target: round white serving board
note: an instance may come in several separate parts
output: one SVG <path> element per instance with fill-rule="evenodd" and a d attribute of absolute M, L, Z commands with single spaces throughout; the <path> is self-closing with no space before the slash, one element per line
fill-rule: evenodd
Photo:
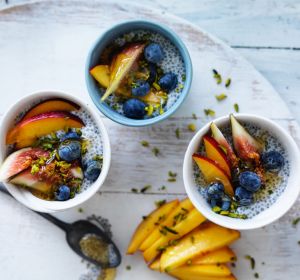
<path fill-rule="evenodd" d="M 183 106 L 172 118 L 152 127 L 144 128 L 129 128 L 118 125 L 105 118 L 112 145 L 112 165 L 105 185 L 98 194 L 82 206 L 84 213 L 79 213 L 77 208 L 55 216 L 70 222 L 90 216 L 94 214 L 108 219 L 112 225 L 114 239 L 123 254 L 123 261 L 118 271 L 117 279 L 128 280 L 169 279 L 164 275 L 151 271 L 145 266 L 141 255 L 125 256 L 124 252 L 132 234 L 141 217 L 154 208 L 154 201 L 161 199 L 184 198 L 185 194 L 181 172 L 184 152 L 193 134 L 187 130 L 187 125 L 194 122 L 198 128 L 212 119 L 204 115 L 203 110 L 207 108 L 214 109 L 217 117 L 233 111 L 233 103 L 239 103 L 240 112 L 259 114 L 275 120 L 292 134 L 295 139 L 300 144 L 299 128 L 283 101 L 269 83 L 252 66 L 233 50 L 217 39 L 195 26 L 177 17 L 149 8 L 121 4 L 122 2 L 80 1 L 51 1 L 14 7 L 0 12 L 0 114 L 3 114 L 7 107 L 24 95 L 36 91 L 49 89 L 66 91 L 91 102 L 86 90 L 84 79 L 84 67 L 88 49 L 96 38 L 106 29 L 120 21 L 131 19 L 148 19 L 166 24 L 177 32 L 186 44 L 190 52 L 194 69 L 194 78 L 191 91 Z M 94 273 L 68 247 L 62 231 L 4 195 L 0 195 L 0 278 L 12 280 L 95 279 L 84 275 Z M 233 270 L 238 279 L 245 280 L 254 279 L 254 272 L 258 272 L 261 279 L 277 280 L 286 279 L 298 279 L 300 270 L 300 247 L 297 242 L 300 238 L 300 227 L 294 228 L 291 223 L 292 219 L 300 215 L 300 200 L 282 220 L 262 229 L 242 233 L 242 238 L 233 246 L 239 258 L 237 268 Z M 225 77 L 231 77 L 232 83 L 229 89 L 217 85 L 212 76 L 212 68 L 216 69 Z M 140 140 L 147 140 L 152 147 L 157 146 L 162 154 L 157 158 L 151 153 L 151 149 L 140 146 Z M 151 183 L 152 189 L 146 194 L 131 194 L 131 188 L 140 188 Z M 244 259 L 244 255 L 252 255 L 256 260 L 256 269 L 251 271 L 248 261 Z M 169 170 L 179 173 L 177 182 L 171 184 L 167 180 Z M 228 94 L 227 100 L 218 103 L 214 96 L 224 92 Z M 174 136 L 176 127 L 181 131 L 180 140 Z M 163 185 L 167 185 L 167 191 L 157 190 Z M 197 120 L 192 119 L 192 112 L 198 116 Z M 127 265 L 131 265 L 131 270 L 125 270 Z"/>

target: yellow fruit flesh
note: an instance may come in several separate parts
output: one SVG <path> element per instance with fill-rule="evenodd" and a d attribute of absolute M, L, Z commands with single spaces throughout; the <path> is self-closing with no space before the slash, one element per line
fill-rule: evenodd
<path fill-rule="evenodd" d="M 194 257 L 206 254 L 206 253 L 220 248 L 226 246 L 234 241 L 240 237 L 240 233 L 237 231 L 229 229 L 216 225 L 212 223 L 208 222 L 200 226 L 180 240 L 178 244 L 174 246 L 168 248 L 162 253 L 160 266 L 162 271 L 169 271 L 173 269 L 182 265 L 186 264 L 188 260 L 192 260 Z"/>
<path fill-rule="evenodd" d="M 155 210 L 144 220 L 143 220 L 137 228 L 132 238 L 127 250 L 127 254 L 132 254 L 136 252 L 141 244 L 145 239 L 160 223 L 164 221 L 163 217 L 166 217 L 179 203 L 178 199 L 165 204 L 159 208 Z"/>
<path fill-rule="evenodd" d="M 194 209 L 194 207 L 190 200 L 188 198 L 180 202 L 180 203 L 168 216 L 165 221 L 160 225 L 162 226 L 166 226 L 171 227 L 176 220 L 176 218 L 179 218 L 187 215 L 187 213 L 193 209 Z M 144 251 L 155 243 L 162 235 L 160 231 L 160 227 L 154 230 L 146 239 L 141 245 L 139 249 L 139 250 Z"/>
<path fill-rule="evenodd" d="M 212 251 L 202 256 L 197 257 L 193 259 L 192 259 L 191 263 L 194 265 L 195 264 L 209 264 L 226 263 L 234 261 L 236 258 L 236 256 L 234 252 L 228 247 L 225 247 Z"/>
<path fill-rule="evenodd" d="M 170 228 L 178 233 L 177 234 L 167 233 L 159 238 L 153 245 L 146 250 L 144 251 L 143 255 L 146 262 L 148 262 L 152 260 L 160 253 L 160 249 L 162 249 L 166 246 L 167 246 L 170 241 L 179 239 L 181 237 L 191 231 L 197 227 L 207 219 L 196 209 L 193 209 L 192 211 L 187 214 L 186 218 L 177 224 L 173 227 Z"/>

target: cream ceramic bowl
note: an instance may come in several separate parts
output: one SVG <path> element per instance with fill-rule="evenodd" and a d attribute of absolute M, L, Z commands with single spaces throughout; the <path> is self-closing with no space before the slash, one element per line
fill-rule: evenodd
<path fill-rule="evenodd" d="M 40 199 L 33 195 L 28 191 L 6 182 L 3 183 L 12 196 L 27 207 L 40 212 L 54 212 L 66 210 L 77 206 L 88 200 L 90 198 L 100 189 L 108 173 L 111 159 L 111 151 L 109 139 L 106 129 L 97 111 L 89 104 L 72 95 L 60 92 L 45 91 L 31 94 L 24 97 L 7 110 L 2 119 L 0 130 L 0 162 L 1 164 L 7 155 L 7 147 L 5 143 L 5 140 L 7 132 L 14 124 L 15 119 L 24 109 L 29 108 L 34 103 L 40 100 L 46 100 L 52 98 L 62 98 L 74 102 L 86 110 L 92 117 L 97 125 L 100 132 L 103 145 L 103 165 L 102 170 L 97 180 L 93 183 L 85 190 L 78 194 L 72 199 L 65 201 L 48 201 Z"/>
<path fill-rule="evenodd" d="M 202 141 L 203 136 L 209 132 L 210 128 L 210 123 L 206 124 L 203 128 L 199 130 L 190 142 L 185 154 L 183 168 L 183 178 L 186 191 L 188 196 L 194 205 L 206 218 L 215 223 L 228 228 L 242 230 L 246 230 L 258 228 L 265 226 L 277 220 L 287 212 L 295 202 L 300 192 L 299 174 L 300 166 L 300 156 L 298 148 L 294 140 L 286 131 L 273 121 L 259 116 L 246 114 L 236 114 L 237 119 L 243 122 L 249 123 L 268 131 L 281 143 L 287 154 L 290 167 L 290 172 L 285 190 L 283 192 L 271 206 L 252 218 L 243 220 L 244 219 L 239 219 L 231 218 L 214 213 L 209 205 L 197 189 L 194 177 L 193 168 L 193 161 L 192 157 L 193 153 L 197 152 Z M 229 123 L 229 116 L 224 116 L 214 120 L 217 126 L 221 127 Z"/>

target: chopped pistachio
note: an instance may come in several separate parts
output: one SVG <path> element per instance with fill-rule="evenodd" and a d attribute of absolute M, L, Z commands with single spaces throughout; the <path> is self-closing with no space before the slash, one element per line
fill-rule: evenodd
<path fill-rule="evenodd" d="M 268 194 L 270 195 L 274 193 L 273 192 L 272 190 L 268 190 Z"/>
<path fill-rule="evenodd" d="M 292 221 L 292 225 L 295 226 L 300 222 L 300 217 L 297 218 Z"/>
<path fill-rule="evenodd" d="M 161 88 L 158 83 L 154 82 L 153 82 L 152 86 L 158 91 L 162 89 Z"/>
<path fill-rule="evenodd" d="M 147 185 L 143 187 L 140 191 L 142 193 L 144 193 L 151 188 L 151 185 Z"/>
<path fill-rule="evenodd" d="M 248 218 L 246 214 L 231 213 L 229 213 L 228 216 L 229 217 L 233 218 L 246 219 Z"/>
<path fill-rule="evenodd" d="M 33 175 L 37 173 L 38 171 L 39 173 L 40 167 L 39 169 L 39 165 L 35 164 L 33 164 L 31 168 L 31 174 Z"/>
<path fill-rule="evenodd" d="M 129 265 L 127 265 L 126 268 L 126 270 L 131 270 L 131 266 Z"/>
<path fill-rule="evenodd" d="M 180 129 L 178 128 L 176 128 L 175 133 L 177 139 L 181 138 L 180 137 Z"/>
<path fill-rule="evenodd" d="M 182 77 L 182 81 L 186 81 L 186 75 L 184 74 L 182 74 L 181 79 Z"/>
<path fill-rule="evenodd" d="M 158 189 L 160 190 L 166 190 L 166 186 L 164 185 L 160 188 Z"/>
<path fill-rule="evenodd" d="M 149 143 L 150 142 L 143 140 L 140 142 L 143 147 L 149 147 Z"/>
<path fill-rule="evenodd" d="M 212 211 L 216 213 L 219 213 L 221 210 L 222 209 L 218 206 L 216 206 L 212 208 Z"/>
<path fill-rule="evenodd" d="M 82 208 L 78 208 L 78 212 L 81 213 L 83 213 L 83 209 Z"/>
<path fill-rule="evenodd" d="M 164 112 L 164 110 L 162 106 L 160 106 L 159 113 L 161 116 Z"/>
<path fill-rule="evenodd" d="M 136 193 L 138 193 L 138 190 L 136 188 L 132 188 L 131 191 L 131 192 Z"/>
<path fill-rule="evenodd" d="M 217 70 L 213 69 L 212 72 L 213 70 L 213 76 L 215 79 L 217 83 L 217 84 L 221 84 L 222 82 L 222 78 L 220 74 L 219 74 Z"/>
<path fill-rule="evenodd" d="M 196 130 L 196 125 L 192 123 L 188 124 L 188 130 L 192 132 L 195 132 Z"/>
<path fill-rule="evenodd" d="M 155 204 L 157 207 L 160 207 L 166 203 L 166 200 L 158 200 L 160 201 L 156 201 Z"/>
<path fill-rule="evenodd" d="M 237 112 L 238 114 L 239 110 L 239 106 L 236 102 L 234 105 L 234 109 L 236 113 Z"/>
<path fill-rule="evenodd" d="M 228 88 L 229 87 L 231 83 L 231 79 L 229 78 L 228 78 L 225 83 L 225 87 Z"/>
<path fill-rule="evenodd" d="M 211 109 L 204 109 L 204 112 L 206 116 L 211 116 L 211 117 L 215 116 L 215 111 Z"/>
<path fill-rule="evenodd" d="M 168 178 L 168 182 L 176 182 L 176 178 Z"/>
<path fill-rule="evenodd" d="M 145 109 L 147 111 L 147 115 L 150 116 L 153 114 L 154 108 L 150 103 Z"/>
<path fill-rule="evenodd" d="M 221 101 L 227 98 L 227 95 L 223 93 L 220 94 L 215 96 L 218 101 Z"/>
<path fill-rule="evenodd" d="M 156 157 L 160 154 L 160 150 L 156 147 L 153 147 L 152 152 Z"/>
<path fill-rule="evenodd" d="M 89 140 L 85 139 L 81 142 L 81 150 L 82 154 L 85 154 L 87 151 L 90 144 Z"/>
<path fill-rule="evenodd" d="M 177 177 L 177 173 L 170 171 L 168 173 L 169 177 Z"/>
<path fill-rule="evenodd" d="M 255 278 L 259 278 L 259 274 L 256 272 L 254 275 Z"/>
<path fill-rule="evenodd" d="M 177 233 L 178 235 L 178 232 L 172 229 L 167 226 L 163 226 L 162 229 L 162 230 L 166 230 L 164 231 L 169 232 L 176 235 Z"/>
<path fill-rule="evenodd" d="M 192 113 L 192 118 L 196 120 L 197 120 L 197 117 L 195 113 Z"/>
<path fill-rule="evenodd" d="M 251 269 L 255 269 L 255 259 L 249 255 L 245 255 L 245 259 L 249 260 L 250 262 Z"/>
<path fill-rule="evenodd" d="M 98 154 L 94 156 L 93 159 L 93 160 L 98 161 L 102 161 L 103 160 L 103 156 L 102 155 L 98 155 Z"/>

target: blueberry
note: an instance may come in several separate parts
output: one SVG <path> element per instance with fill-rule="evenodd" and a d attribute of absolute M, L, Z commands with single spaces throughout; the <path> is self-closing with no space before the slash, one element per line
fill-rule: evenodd
<path fill-rule="evenodd" d="M 279 152 L 275 151 L 270 151 L 263 154 L 261 160 L 262 158 L 262 163 L 265 169 L 269 170 L 270 171 L 279 171 L 282 167 L 284 164 L 284 158 Z"/>
<path fill-rule="evenodd" d="M 206 191 L 207 199 L 211 200 L 212 199 L 219 200 L 221 199 L 223 194 L 224 194 L 224 186 L 223 184 L 219 182 L 214 182 L 216 183 L 213 183 L 208 186 Z"/>
<path fill-rule="evenodd" d="M 208 201 L 211 207 L 212 208 L 213 208 L 220 205 L 220 200 L 214 199 L 212 199 Z"/>
<path fill-rule="evenodd" d="M 225 211 L 226 211 L 230 210 L 231 205 L 231 201 L 230 197 L 229 197 L 226 195 L 225 194 L 222 198 L 222 202 L 221 209 Z"/>
<path fill-rule="evenodd" d="M 240 185 L 247 190 L 251 192 L 255 192 L 258 191 L 261 186 L 261 180 L 259 176 L 255 173 L 250 171 L 244 171 L 246 172 L 242 172 L 239 177 Z"/>
<path fill-rule="evenodd" d="M 164 56 L 163 51 L 160 45 L 156 43 L 151 43 L 146 47 L 144 51 L 144 55 L 146 59 L 148 62 L 157 63 L 161 62 Z"/>
<path fill-rule="evenodd" d="M 123 110 L 126 117 L 136 119 L 141 119 L 145 116 L 146 112 L 145 110 L 146 106 L 142 101 L 133 98 L 126 101 L 123 105 Z"/>
<path fill-rule="evenodd" d="M 100 174 L 101 170 L 101 166 L 99 161 L 95 160 L 92 160 L 88 161 L 85 167 L 84 175 L 85 177 L 86 178 L 91 181 L 95 181 L 98 177 Z"/>
<path fill-rule="evenodd" d="M 78 133 L 74 131 L 70 131 L 61 136 L 60 140 L 63 142 L 63 141 L 68 140 L 80 140 L 80 135 L 76 134 Z"/>
<path fill-rule="evenodd" d="M 177 76 L 173 73 L 170 72 L 165 74 L 159 79 L 158 83 L 163 90 L 170 91 L 176 88 L 178 81 Z"/>
<path fill-rule="evenodd" d="M 150 84 L 147 82 L 143 80 L 139 80 L 137 81 L 136 82 L 135 88 L 134 86 L 131 91 L 131 92 L 133 96 L 144 96 L 149 93 L 150 89 Z"/>
<path fill-rule="evenodd" d="M 58 149 L 58 152 L 60 159 L 69 162 L 71 162 L 81 157 L 81 145 L 79 141 L 73 140 L 68 140 L 61 143 Z"/>
<path fill-rule="evenodd" d="M 69 199 L 70 197 L 70 189 L 69 187 L 65 185 L 61 185 L 61 187 L 60 185 L 55 193 L 55 198 L 60 201 L 64 201 Z"/>
<path fill-rule="evenodd" d="M 147 80 L 148 82 L 148 83 L 152 84 L 156 79 L 157 73 L 155 64 L 151 63 L 149 63 L 149 70 L 148 68 L 149 72 L 149 76 Z"/>
<path fill-rule="evenodd" d="M 253 203 L 254 199 L 253 198 L 253 193 L 249 191 L 242 187 L 237 187 L 235 191 L 235 197 L 238 203 L 243 206 L 247 206 Z"/>

